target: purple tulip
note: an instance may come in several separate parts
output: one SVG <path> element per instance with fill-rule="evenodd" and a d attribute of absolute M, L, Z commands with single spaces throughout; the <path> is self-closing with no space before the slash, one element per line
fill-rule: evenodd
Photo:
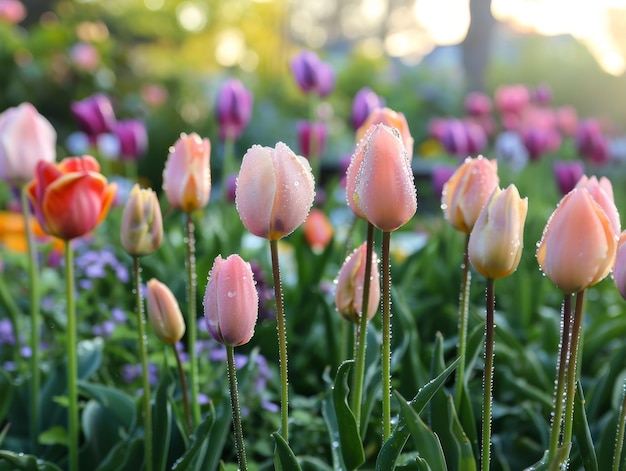
<path fill-rule="evenodd" d="M 223 84 L 218 93 L 217 104 L 217 118 L 220 128 L 220 139 L 237 139 L 242 133 L 249 121 L 251 116 L 253 98 L 251 92 L 247 90 L 241 82 L 237 79 L 232 78 L 228 80 Z"/>
<path fill-rule="evenodd" d="M 456 119 L 451 119 L 438 124 L 440 125 L 439 134 L 441 143 L 448 153 L 455 155 L 462 158 L 479 153 L 484 149 L 487 143 L 487 137 L 482 127 L 475 123 L 470 121 L 463 121 Z"/>
<path fill-rule="evenodd" d="M 351 122 L 352 126 L 355 131 L 362 125 L 370 114 L 374 109 L 383 107 L 383 101 L 373 90 L 368 87 L 363 87 L 358 91 L 353 100 Z"/>
<path fill-rule="evenodd" d="M 490 114 L 492 109 L 492 103 L 491 98 L 487 95 L 481 92 L 471 92 L 466 95 L 465 101 L 465 110 L 468 115 L 477 117 L 481 117 Z"/>
<path fill-rule="evenodd" d="M 433 168 L 431 174 L 433 192 L 438 199 L 442 198 L 443 188 L 445 184 L 455 172 L 458 167 L 454 166 L 446 165 L 438 165 Z"/>
<path fill-rule="evenodd" d="M 71 105 L 71 110 L 79 128 L 84 132 L 92 139 L 101 134 L 114 131 L 116 122 L 116 118 L 114 112 L 110 99 L 105 95 L 100 92 L 80 101 L 73 102 Z"/>
<path fill-rule="evenodd" d="M 584 174 L 584 165 L 582 161 L 576 160 L 578 161 L 561 161 L 554 162 L 554 172 L 557 185 L 561 194 L 565 195 L 574 189 L 574 188 L 580 179 Z"/>
<path fill-rule="evenodd" d="M 521 134 L 522 140 L 526 149 L 527 149 L 529 158 L 532 161 L 536 161 L 548 150 L 549 144 L 549 132 L 543 128 L 534 127 L 524 130 Z"/>
<path fill-rule="evenodd" d="M 300 154 L 307 158 L 318 157 L 323 154 L 326 144 L 328 131 L 325 123 L 319 122 L 312 123 L 307 121 L 299 121 L 297 124 L 297 130 Z M 315 143 L 315 147 L 312 146 L 313 142 Z"/>
<path fill-rule="evenodd" d="M 146 153 L 148 142 L 146 127 L 142 120 L 126 120 L 118 121 L 113 132 L 119 140 L 120 148 L 120 155 L 123 160 L 131 161 L 139 159 Z"/>
<path fill-rule="evenodd" d="M 329 63 L 324 62 L 320 62 L 317 72 L 317 84 L 316 91 L 320 98 L 323 98 L 327 96 L 333 91 L 335 84 L 335 76 L 334 72 L 332 68 Z"/>
<path fill-rule="evenodd" d="M 540 84 L 542 85 L 538 85 L 534 91 L 534 100 L 537 104 L 542 105 L 550 105 L 552 98 L 552 91 L 549 85 L 545 84 Z"/>
<path fill-rule="evenodd" d="M 609 160 L 608 145 L 606 138 L 603 133 L 598 119 L 587 119 L 579 123 L 576 132 L 576 143 L 579 154 L 588 159 L 595 164 L 600 165 L 605 163 Z"/>
<path fill-rule="evenodd" d="M 330 65 L 324 62 L 312 51 L 305 50 L 292 59 L 291 64 L 292 73 L 299 87 L 305 93 L 315 92 L 321 97 L 325 97 L 333 90 L 335 78 L 334 73 Z"/>

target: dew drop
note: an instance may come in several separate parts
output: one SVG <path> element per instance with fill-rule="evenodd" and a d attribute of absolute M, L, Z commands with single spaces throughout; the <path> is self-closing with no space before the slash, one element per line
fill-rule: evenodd
<path fill-rule="evenodd" d="M 236 296 L 236 292 L 232 291 L 228 291 L 227 294 L 228 297 L 231 298 L 235 297 Z"/>

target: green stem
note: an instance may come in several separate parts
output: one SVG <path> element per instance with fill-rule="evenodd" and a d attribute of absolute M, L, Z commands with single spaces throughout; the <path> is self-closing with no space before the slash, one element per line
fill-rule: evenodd
<path fill-rule="evenodd" d="M 624 434 L 626 418 L 626 381 L 623 387 L 622 397 L 622 401 L 619 418 L 618 427 L 616 437 L 616 446 L 614 454 L 613 464 L 612 471 L 619 471 L 621 463 L 621 457 L 623 448 Z"/>
<path fill-rule="evenodd" d="M 308 159 L 311 165 L 314 178 L 316 183 L 319 184 L 320 180 L 321 164 L 321 157 L 319 154 L 319 146 L 317 141 L 317 137 L 314 126 L 317 121 L 317 117 L 318 97 L 313 93 L 311 93 L 309 103 L 309 111 L 310 123 L 309 121 L 310 130 L 309 155 Z"/>
<path fill-rule="evenodd" d="M 189 400 L 188 388 L 185 374 L 180 355 L 176 347 L 176 345 L 172 345 L 179 375 L 180 379 L 181 387 L 183 398 L 183 405 L 185 413 L 186 423 L 186 429 L 189 436 L 193 431 L 192 424 L 192 420 L 190 407 Z"/>
<path fill-rule="evenodd" d="M 223 142 L 223 148 L 222 175 L 222 179 L 221 183 L 222 187 L 222 197 L 225 202 L 227 199 L 228 188 L 227 181 L 229 175 L 234 172 L 234 139 L 231 137 L 226 137 Z"/>
<path fill-rule="evenodd" d="M 362 307 L 360 315 L 358 330 L 357 351 L 355 359 L 355 372 L 353 404 L 353 409 L 357 425 L 360 431 L 361 410 L 363 389 L 365 370 L 365 361 L 367 334 L 368 315 L 372 267 L 372 254 L 374 242 L 374 225 L 368 222 L 366 245 L 366 253 L 364 275 Z"/>
<path fill-rule="evenodd" d="M 39 274 L 37 260 L 37 249 L 32 228 L 30 221 L 31 217 L 30 212 L 26 186 L 21 188 L 21 208 L 23 216 L 28 247 L 29 265 L 28 271 L 29 275 L 30 307 L 30 344 L 31 352 L 30 363 L 31 377 L 30 400 L 30 429 L 31 449 L 35 454 L 38 446 L 39 422 L 40 418 L 39 407 L 40 374 L 39 363 L 39 340 L 40 330 L 39 326 L 40 314 L 39 310 L 40 306 Z M 13 328 L 17 329 L 17 317 Z M 17 337 L 18 330 L 14 330 Z"/>
<path fill-rule="evenodd" d="M 247 464 L 244 441 L 241 419 L 237 385 L 236 371 L 234 355 L 234 347 L 231 345 L 226 345 L 228 368 L 228 376 L 229 380 L 231 404 L 233 419 L 233 423 L 239 466 L 239 471 L 247 471 Z"/>
<path fill-rule="evenodd" d="M 577 362 L 583 314 L 584 294 L 584 289 L 576 294 L 576 301 L 570 342 L 571 342 L 567 368 L 566 404 L 566 408 L 564 420 L 564 427 L 563 444 L 568 447 L 571 446 L 573 427 L 573 413 L 576 390 Z M 567 459 L 569 454 L 565 454 L 563 460 Z"/>
<path fill-rule="evenodd" d="M 142 369 L 143 404 L 144 414 L 145 444 L 144 442 L 145 453 L 146 471 L 152 471 L 153 467 L 152 438 L 152 422 L 150 396 L 150 387 L 148 371 L 146 332 L 146 320 L 144 315 L 141 291 L 141 271 L 139 257 L 133 257 L 136 303 L 136 310 L 137 314 L 140 354 L 140 358 Z"/>
<path fill-rule="evenodd" d="M 482 438 L 481 467 L 482 471 L 488 471 L 490 466 L 490 462 L 492 407 L 493 377 L 494 351 L 495 326 L 494 317 L 495 298 L 494 291 L 494 279 L 487 279 L 486 299 L 485 348 L 485 359 L 483 389 L 483 425 Z"/>
<path fill-rule="evenodd" d="M 195 245 L 194 225 L 191 213 L 186 213 L 186 222 L 187 260 L 186 260 L 188 283 L 188 316 L 187 323 L 188 345 L 190 376 L 191 402 L 195 427 L 199 425 L 201 418 L 200 406 L 198 400 L 197 362 L 196 347 L 196 289 L 197 285 L 196 270 Z"/>
<path fill-rule="evenodd" d="M 466 360 L 465 358 L 467 346 L 468 321 L 469 305 L 469 293 L 471 281 L 471 272 L 468 265 L 470 265 L 468 252 L 469 234 L 467 234 L 466 238 L 463 263 L 462 268 L 463 272 L 462 277 L 459 306 L 458 323 L 459 334 L 458 357 L 461 358 L 457 371 L 455 402 L 456 411 L 459 412 L 461 408 L 463 391 L 465 382 L 465 372 Z"/>
<path fill-rule="evenodd" d="M 391 333 L 391 298 L 390 293 L 391 285 L 390 262 L 390 239 L 391 233 L 384 231 L 382 239 L 382 251 L 381 255 L 382 271 L 382 405 L 383 443 L 387 441 L 391 433 Z"/>
<path fill-rule="evenodd" d="M 0 302 L 6 310 L 13 332 L 16 337 L 21 330 L 19 326 L 19 317 L 21 314 L 20 310 L 9 290 L 5 282 L 4 277 L 0 277 Z M 22 358 L 18 348 L 14 349 L 14 360 L 19 370 L 21 370 L 20 366 Z"/>
<path fill-rule="evenodd" d="M 569 345 L 571 329 L 571 310 L 572 298 L 571 294 L 565 294 L 563 304 L 561 331 L 561 341 L 559 347 L 559 355 L 557 369 L 557 382 L 555 387 L 553 403 L 554 411 L 552 419 L 552 424 L 548 454 L 548 462 L 552 462 L 556 456 L 557 452 L 563 419 L 563 412 L 566 372 L 567 372 L 567 357 L 569 349 Z"/>
<path fill-rule="evenodd" d="M 274 289 L 277 313 L 277 326 L 279 349 L 280 368 L 281 390 L 281 412 L 282 436 L 288 443 L 288 386 L 287 343 L 286 326 L 283 303 L 280 275 L 278 256 L 278 240 L 270 240 L 270 244 L 272 265 Z"/>
<path fill-rule="evenodd" d="M 67 326 L 66 341 L 68 396 L 68 423 L 69 471 L 78 471 L 79 429 L 79 421 L 77 383 L 77 360 L 76 347 L 77 341 L 74 284 L 73 249 L 72 251 L 71 241 L 65 241 L 66 286 L 67 310 Z"/>

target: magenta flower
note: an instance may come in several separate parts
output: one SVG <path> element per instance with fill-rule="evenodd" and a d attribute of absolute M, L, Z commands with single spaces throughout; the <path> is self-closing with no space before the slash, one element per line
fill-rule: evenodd
<path fill-rule="evenodd" d="M 579 122 L 576 132 L 576 143 L 579 154 L 598 166 L 599 165 L 607 163 L 609 159 L 608 148 L 608 144 L 598 120 L 593 118 Z"/>
<path fill-rule="evenodd" d="M 554 162 L 553 168 L 557 185 L 561 195 L 563 196 L 570 192 L 573 189 L 584 174 L 584 165 L 582 161 L 578 160 L 574 161 L 560 161 Z"/>
<path fill-rule="evenodd" d="M 21 22 L 26 16 L 27 12 L 25 7 L 23 3 L 18 0 L 0 0 L 0 21 L 5 21 L 11 24 L 16 24 Z"/>
<path fill-rule="evenodd" d="M 253 100 L 252 93 L 237 79 L 233 78 L 228 80 L 223 84 L 218 93 L 216 109 L 219 126 L 220 139 L 237 139 L 242 133 L 249 121 L 251 116 Z"/>
<path fill-rule="evenodd" d="M 312 123 L 307 121 L 299 121 L 297 124 L 297 131 L 300 154 L 307 158 L 312 158 L 313 142 L 315 143 L 315 157 L 319 157 L 323 154 L 326 144 L 328 131 L 325 123 L 321 122 Z"/>
<path fill-rule="evenodd" d="M 307 93 L 316 92 L 321 98 L 326 96 L 334 89 L 334 73 L 331 67 L 326 63 L 321 60 L 317 54 L 311 51 L 305 50 L 292 59 L 291 64 L 291 69 L 298 86 L 303 92 Z"/>
<path fill-rule="evenodd" d="M 114 131 L 116 123 L 116 119 L 110 99 L 105 95 L 101 93 L 97 93 L 80 101 L 76 101 L 71 104 L 71 110 L 79 128 L 92 139 L 101 134 Z"/>
<path fill-rule="evenodd" d="M 480 117 L 491 114 L 492 109 L 492 102 L 490 97 L 485 94 L 481 92 L 469 92 L 466 97 L 464 104 L 466 113 L 470 116 L 476 117 Z"/>
<path fill-rule="evenodd" d="M 352 126 L 355 131 L 362 125 L 374 109 L 380 108 L 384 106 L 384 101 L 373 90 L 368 87 L 362 87 L 357 93 L 354 98 L 352 106 L 351 122 Z"/>
<path fill-rule="evenodd" d="M 144 122 L 140 120 L 129 119 L 116 122 L 114 133 L 118 137 L 120 148 L 120 157 L 124 160 L 130 161 L 139 159 L 146 154 L 148 143 L 148 138 L 146 128 Z"/>

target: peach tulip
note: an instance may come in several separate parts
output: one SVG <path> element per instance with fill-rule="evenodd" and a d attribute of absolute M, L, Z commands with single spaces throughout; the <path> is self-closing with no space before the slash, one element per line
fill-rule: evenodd
<path fill-rule="evenodd" d="M 497 161 L 485 159 L 482 155 L 475 158 L 467 158 L 464 162 L 449 179 L 444 186 L 442 196 L 442 208 L 445 219 L 453 225 L 457 230 L 467 233 L 471 232 L 483 207 L 499 183 L 499 178 L 497 172 Z"/>
<path fill-rule="evenodd" d="M 575 187 L 582 187 L 586 188 L 594 199 L 604 210 L 610 221 L 615 234 L 619 237 L 621 229 L 620 217 L 614 201 L 614 195 L 612 185 L 609 179 L 605 177 L 598 178 L 594 176 L 590 177 L 583 175 L 577 183 Z"/>
<path fill-rule="evenodd" d="M 210 198 L 211 184 L 210 159 L 211 145 L 209 139 L 200 137 L 196 132 L 189 135 L 183 133 L 170 149 L 163 173 L 163 188 L 169 202 L 174 208 L 178 208 L 188 213 L 206 206 Z"/>
<path fill-rule="evenodd" d="M 411 134 L 404 114 L 395 111 L 389 108 L 384 107 L 380 108 L 375 108 L 365 120 L 363 124 L 356 130 L 356 138 L 357 144 L 365 137 L 371 125 L 380 123 L 398 129 L 409 159 L 411 161 L 413 154 L 413 148 L 414 140 Z"/>
<path fill-rule="evenodd" d="M 382 124 L 375 124 L 370 130 L 355 152 L 347 172 L 346 188 L 348 203 L 357 215 L 367 220 L 383 231 L 389 232 L 398 229 L 411 219 L 417 210 L 417 195 L 410 160 L 398 130 Z"/>
<path fill-rule="evenodd" d="M 106 216 L 117 191 L 115 183 L 108 183 L 106 178 L 100 173 L 100 167 L 97 161 L 90 156 L 64 158 L 58 165 L 41 160 L 37 165 L 34 180 L 28 185 L 28 195 L 33 205 L 35 215 L 40 225 L 46 233 L 64 240 L 68 240 L 82 236 L 93 230 Z"/>
<path fill-rule="evenodd" d="M 528 206 L 528 198 L 521 198 L 515 185 L 509 185 L 504 191 L 497 187 L 481 211 L 474 227 L 470 234 L 468 249 L 469 260 L 476 271 L 487 278 L 496 279 L 508 276 L 517 269 L 520 261 L 523 247 L 523 232 Z"/>
<path fill-rule="evenodd" d="M 322 210 L 315 208 L 310 213 L 304 222 L 303 231 L 305 239 L 308 244 L 315 253 L 319 253 L 325 250 L 332 240 L 333 236 L 333 227 L 325 214 Z"/>
<path fill-rule="evenodd" d="M 239 255 L 234 254 L 224 259 L 220 256 L 216 257 L 214 264 L 210 272 L 204 298 L 204 313 L 207 327 L 210 334 L 216 341 L 228 346 L 238 346 L 247 343 L 253 335 L 258 313 L 259 305 L 258 296 L 253 275 L 250 264 L 244 261 Z"/>
<path fill-rule="evenodd" d="M 304 222 L 312 206 L 315 194 L 314 187 L 314 178 L 308 161 L 304 157 L 296 155 L 285 143 L 280 142 L 273 148 L 254 145 L 244 155 L 236 184 L 235 203 L 242 222 L 248 231 L 255 235 L 271 240 L 277 240 L 288 235 Z"/>
<path fill-rule="evenodd" d="M 31 103 L 23 103 L 16 107 L 9 108 L 0 114 L 0 179 L 10 184 L 19 186 L 29 182 L 35 176 L 35 168 L 38 161 L 54 162 L 56 158 L 56 132 L 48 120 L 39 113 Z"/>
<path fill-rule="evenodd" d="M 583 186 L 573 190 L 563 198 L 550 218 L 546 226 L 536 254 L 540 267 L 556 286 L 566 293 L 575 293 L 595 284 L 607 276 L 614 263 L 617 247 L 617 239 L 609 218 L 601 206 Z"/>
<path fill-rule="evenodd" d="M 363 243 L 347 257 L 339 271 L 336 281 L 335 304 L 338 312 L 346 319 L 354 323 L 359 323 L 361 317 L 363 305 L 363 294 L 365 275 L 365 264 L 367 252 L 366 243 Z M 378 308 L 381 296 L 378 264 L 378 260 L 375 252 L 372 252 L 372 266 L 367 316 L 369 320 L 374 316 Z"/>
<path fill-rule="evenodd" d="M 167 344 L 172 345 L 181 340 L 186 330 L 185 323 L 178 303 L 174 295 L 166 285 L 154 278 L 149 280 L 146 286 L 146 300 L 148 319 L 156 336 L 163 342 Z"/>
<path fill-rule="evenodd" d="M 122 220 L 120 231 L 120 237 L 122 245 L 126 251 L 132 256 L 144 256 L 152 253 L 161 245 L 163 233 L 162 215 L 157 196 L 153 190 L 149 189 L 140 189 L 139 185 L 135 185 L 132 190 L 123 211 Z"/>

